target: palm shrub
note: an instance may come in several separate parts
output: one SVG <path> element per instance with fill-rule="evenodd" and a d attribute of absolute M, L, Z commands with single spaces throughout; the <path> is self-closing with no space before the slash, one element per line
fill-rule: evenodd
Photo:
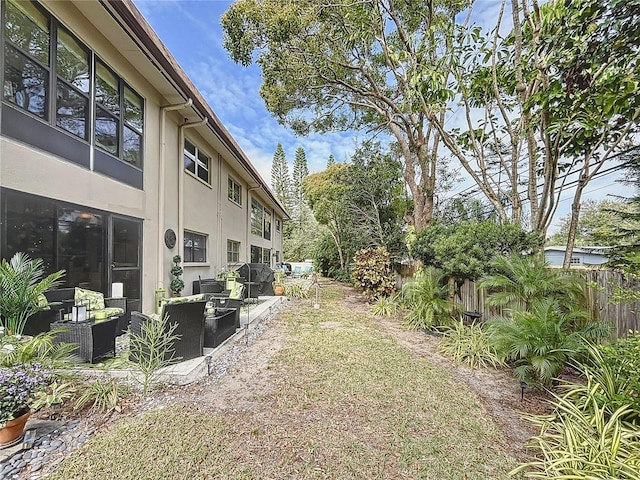
<path fill-rule="evenodd" d="M 373 314 L 377 316 L 389 317 L 393 317 L 397 316 L 400 310 L 400 305 L 397 295 L 388 296 L 382 296 L 378 297 L 376 301 L 372 304 L 371 309 Z"/>
<path fill-rule="evenodd" d="M 511 317 L 498 317 L 490 320 L 490 330 L 497 352 L 505 359 L 513 363 L 515 367 L 514 374 L 518 379 L 534 385 L 539 384 L 549 386 L 567 364 L 583 355 L 586 350 L 586 341 L 599 341 L 610 333 L 609 327 L 603 322 L 592 322 L 587 320 L 587 312 L 578 307 L 572 309 L 564 310 L 554 298 L 534 302 L 529 310 L 515 310 Z"/>
<path fill-rule="evenodd" d="M 7 335 L 0 337 L 0 366 L 6 367 L 17 364 L 36 362 L 56 370 L 63 369 L 67 369 L 75 364 L 73 352 L 77 346 L 65 343 L 61 344 L 55 343 L 55 337 L 58 332 L 54 331 L 44 332 L 27 340 L 17 338 Z"/>
<path fill-rule="evenodd" d="M 355 255 L 352 273 L 354 284 L 357 288 L 360 288 L 365 295 L 371 299 L 383 296 L 389 296 L 395 292 L 395 276 L 392 269 L 391 258 L 388 251 L 385 247 L 372 248 L 359 250 Z"/>
<path fill-rule="evenodd" d="M 504 361 L 497 353 L 491 337 L 484 325 L 480 324 L 464 325 L 462 321 L 457 321 L 452 329 L 445 331 L 439 345 L 439 350 L 444 354 L 452 358 L 456 363 L 463 364 L 472 368 L 486 368 L 490 367 L 497 368 L 505 365 Z"/>
<path fill-rule="evenodd" d="M 444 277 L 440 271 L 432 268 L 428 268 L 419 271 L 415 274 L 414 278 L 404 285 L 402 291 L 402 303 L 409 311 L 405 318 L 405 322 L 408 327 L 414 329 L 434 329 L 451 323 L 450 305 L 447 299 L 447 286 L 443 283 Z"/>
<path fill-rule="evenodd" d="M 45 276 L 43 260 L 39 258 L 33 259 L 23 252 L 18 252 L 8 261 L 4 258 L 0 263 L 0 315 L 4 329 L 10 335 L 21 335 L 28 317 L 45 307 L 40 300 L 45 292 L 61 284 L 61 279 L 66 273 L 62 270 Z"/>
<path fill-rule="evenodd" d="M 555 299 L 564 308 L 572 308 L 576 305 L 585 306 L 585 281 L 576 271 L 549 268 L 541 254 L 527 256 L 513 255 L 506 257 L 497 257 L 492 262 L 492 267 L 495 273 L 477 281 L 477 287 L 486 289 L 490 292 L 487 301 L 488 305 L 496 307 L 506 308 L 512 311 L 529 309 L 537 302 L 551 298 Z"/>

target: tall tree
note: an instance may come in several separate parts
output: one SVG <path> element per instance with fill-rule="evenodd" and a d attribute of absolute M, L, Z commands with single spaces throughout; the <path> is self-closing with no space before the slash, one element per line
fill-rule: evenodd
<path fill-rule="evenodd" d="M 468 4 L 467 0 L 437 0 L 426 2 L 411 2 L 395 0 L 292 2 L 288 0 L 239 0 L 223 15 L 224 43 L 233 60 L 248 67 L 255 60 L 262 70 L 263 83 L 260 91 L 268 110 L 282 123 L 291 127 L 298 133 L 365 128 L 390 134 L 398 144 L 403 160 L 403 176 L 413 198 L 412 221 L 419 230 L 431 221 L 441 133 L 431 125 L 433 120 L 444 124 L 446 105 L 454 96 L 447 90 L 449 63 L 439 53 L 451 48 L 445 33 L 457 13 Z"/>
<path fill-rule="evenodd" d="M 304 206 L 306 203 L 303 190 L 302 189 L 302 182 L 309 174 L 308 166 L 305 151 L 301 146 L 296 149 L 293 167 L 292 192 L 292 198 L 294 215 L 299 224 L 300 217 L 303 213 Z"/>
<path fill-rule="evenodd" d="M 336 163 L 335 158 L 333 155 L 334 154 L 330 154 L 327 161 L 327 167 L 329 167 L 334 164 Z"/>
<path fill-rule="evenodd" d="M 277 197 L 286 209 L 290 211 L 292 205 L 291 198 L 291 180 L 289 176 L 288 164 L 286 159 L 286 155 L 280 142 L 278 143 L 273 158 L 271 172 L 271 185 Z"/>

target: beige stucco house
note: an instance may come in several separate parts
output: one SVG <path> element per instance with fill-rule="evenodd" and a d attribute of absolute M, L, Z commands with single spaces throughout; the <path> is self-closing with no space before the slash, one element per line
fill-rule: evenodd
<path fill-rule="evenodd" d="M 122 283 L 131 309 L 152 310 L 156 288 L 169 288 L 173 255 L 183 256 L 185 293 L 191 293 L 192 280 L 214 276 L 223 269 L 247 262 L 262 262 L 272 266 L 282 258 L 282 223 L 289 217 L 263 179 L 131 1 L 92 0 L 50 1 L 1 0 L 3 65 L 0 78 L 3 87 L 0 120 L 0 256 L 7 259 L 19 250 L 44 260 L 49 271 L 65 269 L 67 286 L 83 285 L 110 295 L 113 283 Z"/>

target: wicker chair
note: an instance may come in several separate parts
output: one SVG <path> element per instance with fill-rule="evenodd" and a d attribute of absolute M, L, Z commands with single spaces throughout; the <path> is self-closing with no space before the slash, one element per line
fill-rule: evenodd
<path fill-rule="evenodd" d="M 177 327 L 172 334 L 180 337 L 173 343 L 173 350 L 165 359 L 169 360 L 169 355 L 172 355 L 174 359 L 183 361 L 203 356 L 204 332 L 205 317 L 204 314 L 206 301 L 191 302 L 171 304 L 165 304 L 160 315 L 162 319 L 167 314 L 169 324 L 177 323 Z M 142 326 L 144 322 L 151 321 L 151 318 L 139 312 L 131 312 L 131 318 L 130 333 L 140 336 L 142 335 Z"/>
<path fill-rule="evenodd" d="M 216 309 L 216 315 L 207 315 L 205 323 L 204 346 L 210 348 L 214 348 L 218 346 L 236 332 L 235 309 Z"/>

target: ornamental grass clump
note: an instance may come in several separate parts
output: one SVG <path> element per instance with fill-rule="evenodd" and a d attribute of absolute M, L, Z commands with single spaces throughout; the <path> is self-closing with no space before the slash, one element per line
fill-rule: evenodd
<path fill-rule="evenodd" d="M 30 410 L 37 393 L 45 390 L 53 380 L 51 372 L 38 363 L 29 363 L 25 364 L 19 364 L 9 367 L 0 368 L 0 425 L 4 425 L 7 422 L 22 415 Z"/>

